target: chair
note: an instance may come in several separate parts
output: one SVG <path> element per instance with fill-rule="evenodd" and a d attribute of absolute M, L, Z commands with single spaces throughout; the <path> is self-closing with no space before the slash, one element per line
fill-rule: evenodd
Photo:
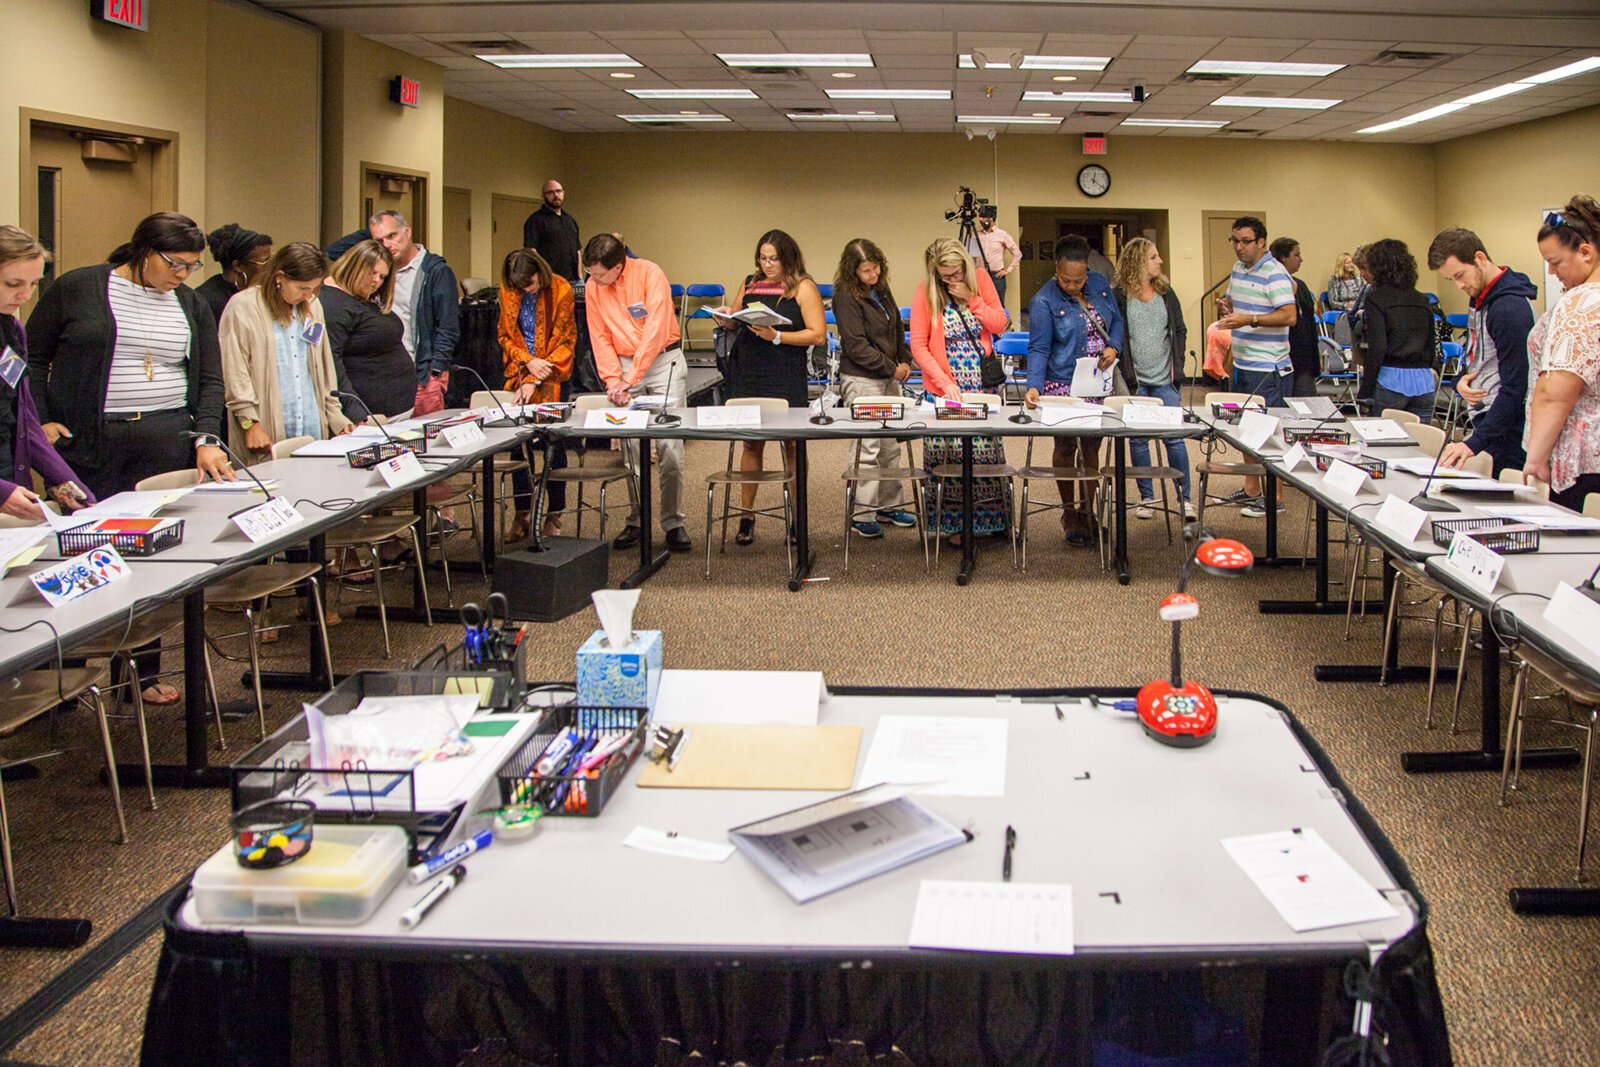
<path fill-rule="evenodd" d="M 1491 478 L 1493 474 L 1493 456 L 1487 452 L 1478 452 L 1464 462 L 1462 469 L 1470 473 L 1486 478 Z"/>
<path fill-rule="evenodd" d="M 1028 334 L 1005 333 L 994 341 L 994 353 L 1004 359 L 1007 375 L 1006 381 L 1000 386 L 1002 397 L 1009 391 L 1019 389 L 1025 393 L 1026 373 L 1026 359 L 1028 347 Z M 1017 362 L 1021 358 L 1020 370 L 1023 377 L 1018 381 L 1019 366 Z"/>
<path fill-rule="evenodd" d="M 851 526 L 863 512 L 869 521 L 875 521 L 875 509 L 859 509 L 856 504 L 858 487 L 865 482 L 897 481 L 909 483 L 910 494 L 924 548 L 925 572 L 931 568 L 928 525 L 924 519 L 922 485 L 930 479 L 928 472 L 915 464 L 910 439 L 902 442 L 905 460 L 905 467 L 876 467 L 866 474 L 860 467 L 861 438 L 851 442 L 849 468 L 841 475 L 845 486 L 845 509 L 843 573 L 848 574 L 851 540 Z M 909 406 L 912 401 L 901 395 L 856 396 L 853 403 L 894 403 Z M 886 444 L 879 447 L 892 447 Z"/>
<path fill-rule="evenodd" d="M 1033 462 L 1033 448 L 1037 438 L 1029 435 L 1023 466 L 1016 474 L 1021 484 L 1021 506 L 1019 511 L 1018 532 L 1021 570 L 1026 571 L 1027 559 L 1029 519 L 1031 515 L 1052 511 L 1066 512 L 1066 505 L 1059 503 L 1036 503 L 1031 498 L 1031 482 L 1037 480 L 1051 482 L 1092 483 L 1098 486 L 1101 481 L 1101 465 L 1098 460 L 1091 466 L 1058 467 L 1049 465 L 1036 466 Z M 1040 405 L 1075 403 L 1074 398 L 1057 396 L 1040 396 Z"/>
<path fill-rule="evenodd" d="M 1209 436 L 1201 439 L 1201 459 L 1194 465 L 1194 473 L 1198 475 L 1199 500 L 1197 521 L 1203 525 L 1205 511 L 1211 499 L 1208 493 L 1209 478 L 1214 475 L 1236 477 L 1265 477 L 1266 469 L 1264 464 L 1242 460 L 1234 461 L 1217 460 L 1213 457 L 1226 445 L 1217 436 Z M 1253 400 L 1251 407 L 1260 402 L 1260 397 L 1251 398 L 1249 394 L 1232 392 L 1208 392 L 1204 398 L 1205 411 L 1209 412 L 1214 404 L 1243 404 Z M 1224 498 L 1217 498 L 1219 503 L 1224 502 Z"/>
<path fill-rule="evenodd" d="M 527 459 L 515 454 L 497 453 L 493 459 L 493 473 L 496 480 L 497 531 L 506 527 L 505 514 L 513 494 L 506 489 L 517 473 L 529 471 L 531 467 Z M 469 407 L 474 409 L 493 408 L 500 404 L 511 404 L 516 402 L 516 393 L 508 390 L 479 390 L 472 393 L 469 400 Z M 473 471 L 474 480 L 481 479 L 481 467 Z"/>
<path fill-rule="evenodd" d="M 1519 789 L 1524 725 L 1531 718 L 1583 733 L 1585 740 L 1581 771 L 1576 850 L 1575 881 L 1582 882 L 1584 874 L 1593 766 L 1597 735 L 1600 731 L 1600 691 L 1554 659 L 1524 644 L 1514 651 L 1517 664 L 1502 772 L 1500 803 L 1503 807 L 1509 803 L 1509 790 Z M 1577 711 L 1577 718 L 1553 716 L 1539 717 L 1527 715 L 1527 675 L 1532 669 L 1557 687 L 1565 695 L 1568 712 Z"/>
<path fill-rule="evenodd" d="M 1017 470 L 1007 462 L 995 464 L 973 463 L 973 478 L 1005 478 L 1005 496 L 1014 567 L 1018 567 L 1018 533 L 1015 519 L 1014 482 Z M 935 488 L 935 514 L 941 514 L 945 486 L 951 479 L 959 481 L 962 476 L 962 463 L 937 464 L 930 472 Z M 1001 398 L 996 394 L 976 393 L 963 393 L 961 399 L 963 403 L 973 404 L 982 403 L 996 409 L 1002 406 Z M 938 563 L 943 537 L 934 540 L 934 563 Z"/>
<path fill-rule="evenodd" d="M 1497 480 L 1504 483 L 1525 484 L 1524 473 L 1520 468 L 1503 468 Z M 1535 480 L 1532 485 L 1541 500 L 1548 501 L 1550 496 L 1550 484 L 1541 481 Z"/>
<path fill-rule="evenodd" d="M 1421 418 L 1414 413 L 1403 409 L 1387 408 L 1382 410 L 1380 417 L 1392 420 L 1401 425 L 1407 427 L 1421 423 Z"/>
<path fill-rule="evenodd" d="M 720 284 L 691 284 L 686 286 L 679 308 L 682 346 L 686 352 L 693 348 L 689 326 L 692 320 L 712 320 L 708 307 L 722 304 L 726 298 L 726 288 Z M 691 302 L 697 303 L 691 311 Z"/>
<path fill-rule="evenodd" d="M 311 435 L 293 437 L 273 443 L 270 450 L 270 458 L 274 460 L 291 458 L 294 452 L 315 440 Z M 168 472 L 174 476 L 183 472 Z M 165 474 L 153 477 L 165 477 L 169 475 Z"/>
<path fill-rule="evenodd" d="M 1168 491 L 1170 484 L 1175 491 L 1183 476 L 1181 471 L 1170 465 L 1153 464 L 1146 466 L 1126 466 L 1124 473 L 1126 478 L 1143 478 L 1160 482 L 1161 502 L 1159 509 L 1163 514 L 1169 544 L 1173 543 L 1172 530 L 1172 518 L 1174 510 Z M 1115 467 L 1109 464 L 1101 467 L 1100 506 L 1104 517 L 1101 522 L 1102 527 L 1108 526 L 1110 502 L 1113 498 Z M 1156 397 L 1112 396 L 1105 399 L 1105 407 L 1119 415 L 1128 405 L 1161 406 L 1161 400 Z M 1182 520 L 1181 504 L 1177 511 Z"/>
<path fill-rule="evenodd" d="M 1406 426 L 1407 431 L 1421 450 L 1432 455 L 1438 455 L 1445 441 L 1445 431 L 1438 427 L 1423 423 L 1419 421 Z"/>
<path fill-rule="evenodd" d="M 1600 493 L 1587 493 L 1584 499 L 1581 513 L 1588 517 L 1600 518 Z"/>
<path fill-rule="evenodd" d="M 792 526 L 791 487 L 795 482 L 795 474 L 789 465 L 787 449 L 779 449 L 784 467 L 778 470 L 763 468 L 756 471 L 742 471 L 734 466 L 735 442 L 729 441 L 727 467 L 723 471 L 707 474 L 706 553 L 705 579 L 710 579 L 712 557 L 711 534 L 714 518 L 714 491 L 719 484 L 724 490 L 719 552 L 725 552 L 729 518 L 736 509 L 742 517 L 764 516 L 777 518 L 781 512 L 784 522 L 786 554 L 792 571 L 792 545 L 787 535 Z M 782 509 L 731 507 L 732 486 L 771 484 L 781 485 L 783 500 Z M 727 406 L 757 406 L 766 414 L 788 411 L 788 402 L 781 398 L 738 398 L 729 400 Z"/>
<path fill-rule="evenodd" d="M 619 480 L 626 480 L 630 498 L 636 490 L 620 451 L 587 448 L 576 454 L 576 464 L 570 462 L 574 453 L 569 453 L 569 465 L 563 468 L 545 469 L 542 476 L 545 481 L 558 481 L 577 486 L 576 502 L 569 501 L 569 509 L 576 514 L 575 536 L 581 537 L 584 513 L 589 510 L 598 514 L 601 539 L 606 535 L 606 487 Z M 610 400 L 603 394 L 584 394 L 574 397 L 573 420 L 578 421 L 587 411 L 610 407 Z M 599 500 L 597 506 L 584 503 L 584 490 L 587 485 L 598 485 Z"/>

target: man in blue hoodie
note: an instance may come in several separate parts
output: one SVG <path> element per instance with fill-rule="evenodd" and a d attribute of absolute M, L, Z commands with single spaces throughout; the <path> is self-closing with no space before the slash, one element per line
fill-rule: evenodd
<path fill-rule="evenodd" d="M 455 275 L 442 257 L 416 244 L 405 216 L 393 210 L 382 210 L 368 219 L 370 236 L 384 245 L 393 258 L 393 310 L 403 322 L 403 343 L 416 362 L 417 385 L 415 415 L 424 415 L 443 409 L 453 354 L 461 334 L 459 323 L 459 288 Z"/>
<path fill-rule="evenodd" d="M 1454 387 L 1466 404 L 1472 430 L 1466 440 L 1447 445 L 1440 464 L 1457 468 L 1479 451 L 1491 454 L 1495 475 L 1506 467 L 1521 469 L 1526 459 L 1522 445 L 1528 377 L 1527 337 L 1536 321 L 1532 302 L 1538 290 L 1527 276 L 1492 262 L 1478 234 L 1463 228 L 1448 228 L 1437 235 L 1429 247 L 1428 264 L 1470 297 L 1468 342 L 1462 372 Z"/>

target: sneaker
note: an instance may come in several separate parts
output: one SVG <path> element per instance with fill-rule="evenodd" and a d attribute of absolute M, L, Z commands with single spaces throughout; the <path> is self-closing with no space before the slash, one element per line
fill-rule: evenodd
<path fill-rule="evenodd" d="M 851 524 L 855 532 L 858 536 L 868 539 L 880 538 L 884 536 L 884 531 L 880 523 L 867 521 L 858 521 Z"/>
<path fill-rule="evenodd" d="M 1155 514 L 1153 506 L 1154 503 L 1153 498 L 1143 498 L 1139 503 L 1134 512 L 1136 519 L 1143 520 L 1151 520 Z"/>
<path fill-rule="evenodd" d="M 1242 505 L 1251 503 L 1258 498 L 1241 489 L 1225 496 L 1214 498 L 1216 502 L 1225 505 Z"/>
<path fill-rule="evenodd" d="M 879 511 L 876 516 L 880 521 L 900 528 L 914 528 L 917 524 L 917 518 L 912 514 L 902 510 L 893 510 L 889 511 Z M 876 535 L 863 535 L 867 537 Z"/>
<path fill-rule="evenodd" d="M 1195 504 L 1186 500 L 1183 504 L 1183 512 L 1185 521 L 1198 521 L 1198 512 Z"/>
<path fill-rule="evenodd" d="M 1262 518 L 1266 514 L 1264 501 L 1261 497 L 1252 498 L 1240 511 L 1241 517 L 1252 518 Z"/>

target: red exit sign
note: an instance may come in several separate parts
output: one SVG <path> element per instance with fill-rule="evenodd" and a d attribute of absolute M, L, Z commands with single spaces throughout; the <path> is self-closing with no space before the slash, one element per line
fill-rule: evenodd
<path fill-rule="evenodd" d="M 390 100 L 405 107 L 417 108 L 420 106 L 420 82 L 400 75 L 396 75 L 390 83 Z"/>
<path fill-rule="evenodd" d="M 1091 133 L 1083 135 L 1082 144 L 1082 152 L 1086 155 L 1107 155 L 1107 139 L 1103 133 Z"/>
<path fill-rule="evenodd" d="M 121 26 L 148 32 L 149 0 L 91 0 L 90 4 L 92 17 Z"/>

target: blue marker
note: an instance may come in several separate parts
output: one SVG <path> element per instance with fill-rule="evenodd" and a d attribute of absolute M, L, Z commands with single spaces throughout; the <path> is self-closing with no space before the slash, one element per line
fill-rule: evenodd
<path fill-rule="evenodd" d="M 490 845 L 493 839 L 492 830 L 485 829 L 471 839 L 460 843 L 441 854 L 425 861 L 409 869 L 408 876 L 411 883 L 419 884 L 449 868 L 454 864 L 468 856 Z"/>

